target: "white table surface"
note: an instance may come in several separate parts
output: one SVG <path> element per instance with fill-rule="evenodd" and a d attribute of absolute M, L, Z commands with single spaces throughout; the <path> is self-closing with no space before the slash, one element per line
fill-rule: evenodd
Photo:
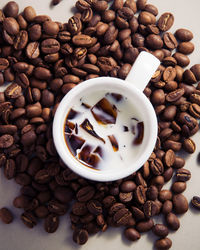
<path fill-rule="evenodd" d="M 19 217 L 21 211 L 12 207 L 12 201 L 19 192 L 19 186 L 12 181 L 8 181 L 4 178 L 2 170 L 0 172 L 0 207 L 5 206 L 11 208 L 15 215 L 15 219 L 13 223 L 9 225 L 4 225 L 0 220 L 0 250 L 71 250 L 80 248 L 84 250 L 126 250 L 130 249 L 139 250 L 144 249 L 146 250 L 153 249 L 153 243 L 156 239 L 152 233 L 144 234 L 138 242 L 130 243 L 122 235 L 122 229 L 117 228 L 112 228 L 104 233 L 100 233 L 89 238 L 87 244 L 81 247 L 77 245 L 71 240 L 72 234 L 68 216 L 62 217 L 60 226 L 56 233 L 52 234 L 47 234 L 43 229 L 42 225 L 38 225 L 34 228 L 30 230 L 24 226 Z M 186 28 L 192 31 L 195 37 L 192 41 L 195 45 L 195 50 L 190 57 L 191 61 L 190 67 L 196 63 L 200 63 L 200 0 L 149 0 L 148 3 L 154 4 L 159 9 L 159 16 L 165 12 L 172 12 L 175 17 L 175 22 L 170 31 L 173 32 L 179 28 Z M 172 240 L 173 244 L 171 249 L 176 250 L 196 250 L 200 249 L 200 212 L 190 208 L 186 215 L 180 216 L 181 227 L 177 232 L 168 234 Z M 31 5 L 36 9 L 38 14 L 48 14 L 53 20 L 65 22 L 72 15 L 71 11 L 75 2 L 74 0 L 63 0 L 57 7 L 49 8 L 50 0 L 16 0 L 22 11 L 25 6 Z M 200 166 L 197 162 L 197 156 L 200 149 L 200 145 L 199 141 L 200 135 L 199 131 L 193 138 L 196 143 L 197 148 L 195 153 L 187 157 L 186 166 L 192 173 L 192 178 L 187 184 L 187 189 L 184 193 L 189 200 L 195 195 L 200 195 Z M 3 7 L 7 0 L 0 0 L 0 7 Z"/>

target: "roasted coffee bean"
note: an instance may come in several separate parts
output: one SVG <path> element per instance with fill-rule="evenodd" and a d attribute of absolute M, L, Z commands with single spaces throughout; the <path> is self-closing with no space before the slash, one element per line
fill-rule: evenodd
<path fill-rule="evenodd" d="M 41 184 L 48 183 L 50 181 L 51 177 L 46 169 L 41 169 L 43 170 L 39 170 L 36 174 L 34 178 L 35 178 L 35 181 Z"/>
<path fill-rule="evenodd" d="M 116 212 L 115 213 L 113 217 L 113 222 L 118 226 L 123 225 L 127 225 L 129 221 L 132 216 L 131 212 L 126 208 L 122 208 L 120 209 Z"/>
<path fill-rule="evenodd" d="M 186 212 L 187 212 L 188 208 L 188 202 L 186 198 L 181 194 L 176 194 L 178 195 L 174 195 L 173 198 L 173 206 L 176 214 L 182 214 Z"/>
<path fill-rule="evenodd" d="M 95 200 L 91 200 L 87 203 L 87 207 L 89 211 L 89 212 L 95 215 L 99 215 L 102 214 L 102 205 L 99 201 Z"/>
<path fill-rule="evenodd" d="M 73 238 L 74 242 L 80 245 L 82 245 L 86 243 L 88 239 L 88 234 L 87 230 L 83 229 L 80 229 L 76 228 L 73 233 Z"/>
<path fill-rule="evenodd" d="M 158 236 L 163 238 L 167 236 L 169 232 L 168 228 L 164 225 L 162 224 L 155 224 L 152 229 L 153 233 Z"/>
<path fill-rule="evenodd" d="M 8 148 L 13 145 L 14 141 L 14 140 L 13 136 L 12 136 L 8 134 L 5 134 L 1 136 L 0 139 L 0 148 L 3 149 Z"/>
<path fill-rule="evenodd" d="M 25 212 L 21 215 L 21 219 L 26 226 L 30 228 L 33 228 L 37 223 L 37 221 L 35 217 L 32 212 Z"/>
<path fill-rule="evenodd" d="M 165 94 L 163 90 L 162 89 L 158 89 L 154 91 L 151 96 L 151 102 L 155 105 L 160 105 L 165 103 Z"/>
<path fill-rule="evenodd" d="M 131 241 L 135 241 L 139 239 L 140 239 L 141 236 L 139 232 L 133 228 L 127 228 L 124 230 L 124 234 L 127 239 Z"/>
<path fill-rule="evenodd" d="M 138 19 L 139 23 L 144 25 L 155 24 L 156 20 L 155 14 L 154 16 L 152 13 L 151 13 L 147 11 L 143 11 L 139 13 Z"/>
<path fill-rule="evenodd" d="M 57 187 L 54 192 L 54 195 L 57 200 L 64 204 L 68 203 L 72 200 L 73 196 L 73 193 L 71 189 L 63 187 Z"/>
<path fill-rule="evenodd" d="M 183 182 L 187 181 L 191 178 L 191 174 L 189 170 L 183 168 L 179 168 L 181 169 L 178 169 L 176 173 L 176 177 L 177 181 L 183 181 Z"/>
<path fill-rule="evenodd" d="M 3 27 L 7 33 L 8 32 L 11 35 L 17 35 L 19 32 L 19 25 L 15 18 L 11 17 L 8 17 L 4 19 L 3 23 Z"/>
<path fill-rule="evenodd" d="M 49 212 L 59 215 L 63 215 L 67 212 L 68 206 L 65 204 L 63 204 L 55 200 L 51 200 L 48 202 L 48 206 L 47 207 Z"/>
<path fill-rule="evenodd" d="M 142 232 L 148 232 L 154 225 L 154 223 L 152 219 L 147 219 L 149 220 L 138 222 L 136 225 L 136 230 L 141 233 Z"/>
<path fill-rule="evenodd" d="M 118 30 L 113 26 L 110 26 L 107 30 L 104 36 L 104 40 L 105 44 L 112 44 L 116 39 L 118 34 Z"/>
<path fill-rule="evenodd" d="M 174 171 L 172 167 L 170 167 L 164 171 L 163 176 L 166 183 L 167 181 L 168 183 L 169 179 L 170 181 L 173 175 L 173 173 Z"/>
<path fill-rule="evenodd" d="M 191 205 L 192 204 L 194 208 L 200 209 L 200 198 L 198 196 L 194 196 L 191 201 Z"/>
<path fill-rule="evenodd" d="M 159 199 L 162 203 L 163 202 L 167 200 L 171 200 L 172 199 L 172 195 L 171 191 L 167 190 L 164 190 L 164 189 L 160 191 L 159 194 Z"/>
<path fill-rule="evenodd" d="M 43 40 L 43 42 L 41 44 L 41 51 L 45 54 L 53 54 L 59 51 L 60 49 L 60 44 L 56 39 L 50 38 L 49 39 Z"/>
<path fill-rule="evenodd" d="M 174 182 L 171 188 L 173 192 L 178 194 L 184 192 L 186 188 L 186 182 Z"/>
<path fill-rule="evenodd" d="M 136 187 L 135 192 L 135 197 L 139 204 L 144 204 L 146 200 L 146 196 L 145 189 L 142 185 L 140 185 Z"/>
<path fill-rule="evenodd" d="M 122 184 L 120 186 L 121 191 L 124 192 L 131 192 L 135 190 L 136 189 L 136 185 L 135 182 L 131 181 L 132 180 L 128 180 L 124 182 L 122 182 Z"/>
<path fill-rule="evenodd" d="M 195 143 L 192 139 L 188 138 L 186 140 L 185 138 L 183 142 L 182 146 L 183 144 L 183 148 L 186 152 L 190 153 L 190 154 L 195 152 L 196 147 Z"/>
<path fill-rule="evenodd" d="M 149 187 L 148 188 L 146 194 L 148 199 L 153 200 L 153 201 L 157 199 L 158 195 L 158 190 L 156 186 L 152 185 Z"/>
<path fill-rule="evenodd" d="M 178 230 L 180 226 L 180 223 L 178 218 L 175 214 L 171 213 L 170 213 L 168 214 L 167 214 L 165 219 L 166 219 L 167 226 L 171 229 L 174 230 Z"/>
<path fill-rule="evenodd" d="M 109 211 L 109 215 L 113 216 L 111 215 L 113 215 L 119 210 L 126 207 L 125 206 L 123 203 L 115 203 L 110 207 Z"/>
<path fill-rule="evenodd" d="M 70 18 L 68 22 L 68 28 L 71 34 L 73 35 L 77 34 L 81 31 L 82 27 L 82 25 L 81 21 L 78 17 L 74 16 Z"/>
<path fill-rule="evenodd" d="M 178 45 L 178 43 L 174 35 L 170 32 L 166 32 L 163 36 L 164 43 L 165 45 L 168 49 L 172 49 L 172 50 L 176 48 Z"/>
<path fill-rule="evenodd" d="M 0 71 L 7 69 L 9 66 L 9 61 L 8 60 L 4 58 L 0 58 Z"/>
<path fill-rule="evenodd" d="M 45 219 L 44 224 L 44 228 L 47 233 L 54 233 L 57 229 L 59 225 L 59 217 L 57 215 L 53 214 L 49 214 Z"/>
<path fill-rule="evenodd" d="M 72 207 L 72 211 L 74 215 L 81 216 L 85 215 L 86 213 L 87 215 L 88 210 L 86 204 L 81 202 L 75 202 Z"/>
<path fill-rule="evenodd" d="M 163 46 L 163 42 L 160 36 L 159 35 L 151 34 L 147 36 L 145 40 L 147 45 L 150 49 L 161 49 Z"/>
<path fill-rule="evenodd" d="M 158 158 L 154 159 L 152 162 L 151 160 L 150 167 L 150 168 L 153 174 L 156 175 L 161 175 L 164 171 L 164 167 L 162 161 Z"/>
<path fill-rule="evenodd" d="M 35 140 L 36 142 L 37 137 L 35 131 L 31 130 L 27 132 L 21 136 L 21 143 L 25 146 L 29 146 L 33 144 L 34 144 Z"/>
<path fill-rule="evenodd" d="M 32 22 L 36 16 L 36 13 L 33 7 L 29 6 L 25 8 L 23 12 L 23 15 L 25 19 L 29 22 Z"/>
<path fill-rule="evenodd" d="M 169 167 L 173 166 L 175 159 L 175 154 L 173 150 L 169 149 L 169 151 L 168 149 L 164 156 L 163 161 L 164 159 L 165 166 Z"/>
<path fill-rule="evenodd" d="M 173 206 L 172 201 L 168 200 L 166 200 L 163 204 L 162 209 L 162 213 L 165 214 L 169 214 L 172 210 Z"/>
<path fill-rule="evenodd" d="M 155 215 L 157 211 L 157 207 L 155 203 L 154 202 L 154 201 L 149 200 L 147 201 L 146 201 L 143 207 L 143 210 L 146 217 L 149 218 Z"/>
<path fill-rule="evenodd" d="M 17 176 L 15 178 L 16 183 L 20 185 L 25 186 L 31 184 L 31 180 L 32 181 L 30 176 L 24 173 L 19 173 L 21 174 L 17 174 Z"/>
<path fill-rule="evenodd" d="M 8 224 L 10 224 L 13 220 L 13 215 L 9 209 L 5 207 L 4 207 L 0 209 L 0 219 L 1 219 L 3 223 Z"/>
<path fill-rule="evenodd" d="M 168 238 L 162 238 L 164 239 L 160 239 L 156 240 L 155 244 L 155 248 L 159 250 L 165 250 L 170 249 L 172 245 L 172 241 Z"/>
<path fill-rule="evenodd" d="M 167 13 L 163 13 L 160 17 L 158 21 L 158 26 L 161 31 L 166 31 L 170 29 L 174 22 L 174 17 L 172 13 L 171 13 L 165 12 Z"/>
<path fill-rule="evenodd" d="M 6 161 L 6 162 L 4 170 L 4 175 L 6 178 L 6 179 L 10 180 L 14 178 L 16 174 L 16 167 L 15 163 L 13 159 L 9 159 L 7 160 Z"/>
<path fill-rule="evenodd" d="M 76 197 L 79 200 L 77 201 L 84 202 L 89 201 L 93 197 L 95 193 L 95 189 L 91 186 L 87 186 L 82 188 L 77 192 Z"/>
<path fill-rule="evenodd" d="M 16 18 L 18 14 L 19 10 L 19 7 L 17 3 L 13 1 L 9 1 L 5 6 L 3 10 L 5 15 L 8 17 L 12 17 Z"/>
<path fill-rule="evenodd" d="M 188 64 L 189 66 L 190 60 L 187 55 L 182 54 L 184 53 L 177 52 L 176 53 L 175 52 L 173 56 L 176 60 L 178 65 L 180 65 L 182 67 L 186 67 Z"/>
<path fill-rule="evenodd" d="M 187 42 L 191 40 L 192 40 L 193 36 L 192 32 L 186 29 L 178 29 L 177 31 L 176 29 L 175 35 L 180 41 Z"/>

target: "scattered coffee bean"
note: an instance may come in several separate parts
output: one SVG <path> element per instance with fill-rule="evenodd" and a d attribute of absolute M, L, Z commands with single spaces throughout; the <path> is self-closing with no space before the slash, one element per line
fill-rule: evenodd
<path fill-rule="evenodd" d="M 200 198 L 198 196 L 194 196 L 191 201 L 191 203 L 193 206 L 194 207 L 198 209 L 200 209 Z"/>
<path fill-rule="evenodd" d="M 3 207 L 3 208 L 0 209 L 0 217 L 3 223 L 8 224 L 10 224 L 13 220 L 13 216 L 11 212 L 8 208 Z"/>

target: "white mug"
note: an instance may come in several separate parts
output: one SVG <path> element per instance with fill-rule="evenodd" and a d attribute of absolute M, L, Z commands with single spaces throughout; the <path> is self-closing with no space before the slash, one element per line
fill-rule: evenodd
<path fill-rule="evenodd" d="M 53 135 L 54 143 L 58 153 L 65 164 L 73 171 L 81 176 L 91 180 L 100 181 L 112 181 L 126 177 L 138 170 L 148 159 L 154 148 L 157 137 L 158 128 L 156 115 L 152 105 L 147 97 L 143 93 L 144 89 L 161 62 L 151 54 L 146 52 L 141 52 L 137 58 L 131 70 L 125 80 L 111 77 L 100 77 L 84 81 L 76 86 L 69 92 L 65 96 L 60 103 L 55 114 L 53 124 Z M 108 92 L 112 92 L 120 94 L 130 99 L 133 105 L 137 110 L 144 124 L 144 134 L 142 144 L 139 152 L 136 158 L 134 156 L 133 161 L 129 166 L 119 167 L 106 167 L 102 170 L 97 171 L 96 169 L 87 167 L 76 158 L 71 152 L 66 143 L 64 133 L 64 129 L 67 115 L 75 102 L 84 96 L 86 98 L 88 94 L 96 93 L 105 89 Z"/>

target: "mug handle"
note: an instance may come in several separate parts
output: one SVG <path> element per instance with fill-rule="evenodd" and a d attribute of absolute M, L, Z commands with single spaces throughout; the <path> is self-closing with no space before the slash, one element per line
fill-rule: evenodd
<path fill-rule="evenodd" d="M 133 84 L 134 86 L 135 87 L 142 92 L 145 88 L 153 75 L 157 69 L 160 64 L 160 61 L 153 55 L 148 52 L 142 51 L 138 56 L 131 69 L 125 80 L 126 81 L 130 83 L 128 84 Z"/>

